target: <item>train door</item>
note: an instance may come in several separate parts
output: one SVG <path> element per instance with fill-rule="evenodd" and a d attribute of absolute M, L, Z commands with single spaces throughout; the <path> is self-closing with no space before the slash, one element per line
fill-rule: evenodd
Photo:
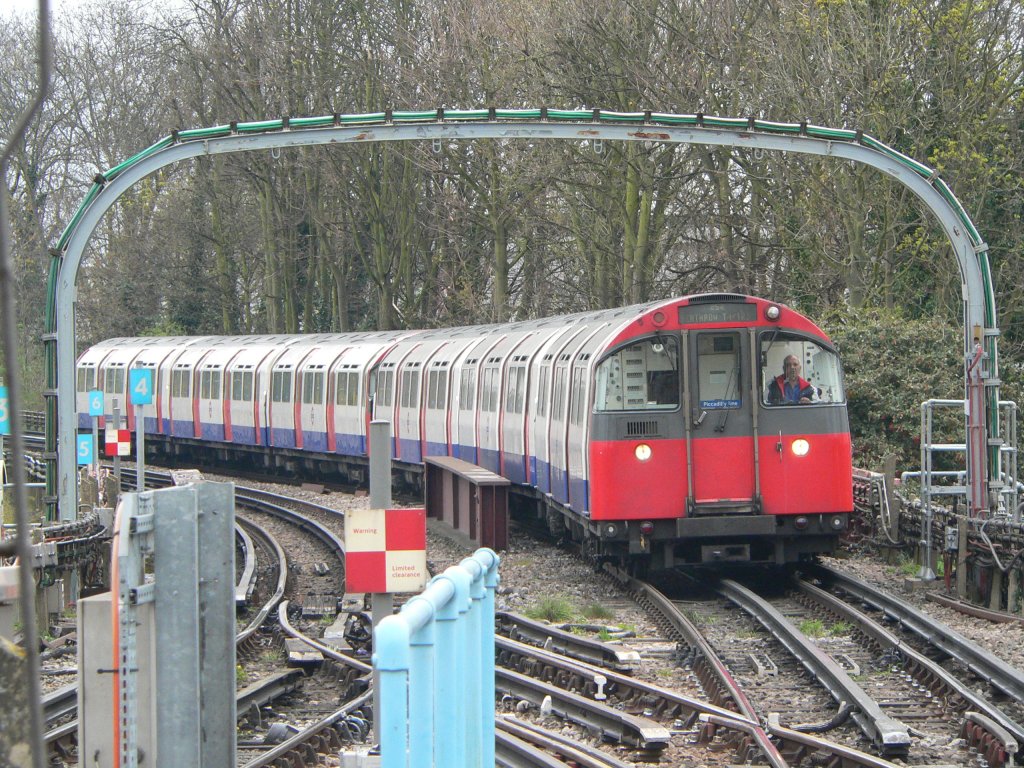
<path fill-rule="evenodd" d="M 202 365 L 199 372 L 198 417 L 194 423 L 195 437 L 207 440 L 221 441 L 224 437 L 223 416 L 223 397 L 222 382 L 223 364 L 207 364 Z"/>
<path fill-rule="evenodd" d="M 754 466 L 753 423 L 749 370 L 748 336 L 738 330 L 699 331 L 686 333 L 689 369 L 684 379 L 689 400 L 689 467 L 690 488 L 688 504 L 690 514 L 751 513 L 757 511 Z"/>

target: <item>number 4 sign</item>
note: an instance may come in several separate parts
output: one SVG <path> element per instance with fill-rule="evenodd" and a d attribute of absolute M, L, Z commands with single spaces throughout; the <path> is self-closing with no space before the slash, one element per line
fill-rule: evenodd
<path fill-rule="evenodd" d="M 134 405 L 147 405 L 153 402 L 153 369 L 130 369 L 130 402 Z"/>

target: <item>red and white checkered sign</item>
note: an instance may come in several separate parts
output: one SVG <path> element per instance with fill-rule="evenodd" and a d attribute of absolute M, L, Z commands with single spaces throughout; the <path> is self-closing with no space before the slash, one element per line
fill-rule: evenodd
<path fill-rule="evenodd" d="M 427 581 L 425 521 L 425 509 L 352 510 L 346 511 L 345 524 L 346 572 L 346 593 L 390 593 L 417 592 L 423 589 Z"/>
<path fill-rule="evenodd" d="M 131 434 L 129 429 L 119 429 L 107 428 L 105 431 L 105 455 L 109 457 L 120 456 L 131 456 Z"/>

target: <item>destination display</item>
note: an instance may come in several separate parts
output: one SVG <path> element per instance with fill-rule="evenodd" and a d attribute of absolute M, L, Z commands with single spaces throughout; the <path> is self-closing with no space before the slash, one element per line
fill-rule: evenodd
<path fill-rule="evenodd" d="M 678 307 L 678 316 L 680 324 L 708 324 L 712 323 L 751 322 L 757 320 L 757 306 L 753 304 L 741 303 L 700 303 Z"/>

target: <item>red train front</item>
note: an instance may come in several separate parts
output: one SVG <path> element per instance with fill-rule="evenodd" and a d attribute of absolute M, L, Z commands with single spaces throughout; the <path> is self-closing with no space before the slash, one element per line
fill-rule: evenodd
<path fill-rule="evenodd" d="M 770 301 L 730 294 L 708 294 L 662 304 L 638 316 L 604 348 L 594 366 L 594 392 L 589 450 L 590 532 L 597 528 L 601 554 L 644 562 L 654 569 L 722 560 L 782 564 L 833 550 L 853 508 L 850 434 L 840 361 L 825 334 L 799 313 Z"/>

